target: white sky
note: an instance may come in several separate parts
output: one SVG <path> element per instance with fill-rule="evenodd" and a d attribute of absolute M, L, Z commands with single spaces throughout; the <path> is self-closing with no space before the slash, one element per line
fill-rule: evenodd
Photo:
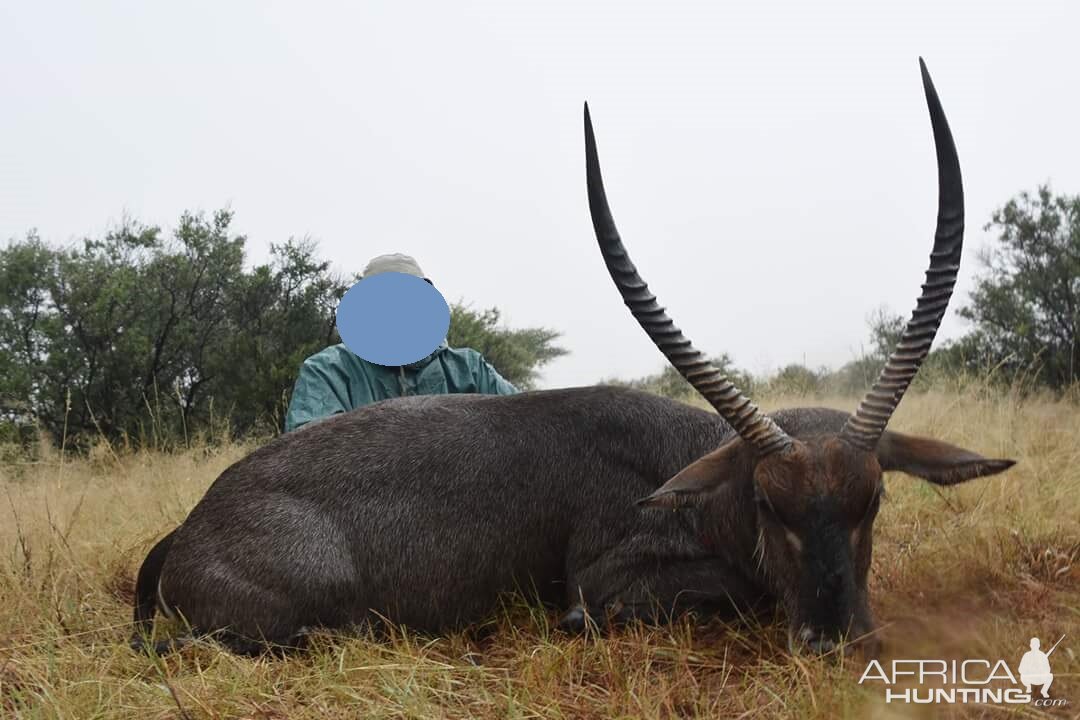
<path fill-rule="evenodd" d="M 414 254 L 448 298 L 501 307 L 511 325 L 547 325 L 562 330 L 571 355 L 548 366 L 544 385 L 559 386 L 656 372 L 664 361 L 622 305 L 596 250 L 585 198 L 581 105 L 590 101 L 610 200 L 619 228 L 642 273 L 689 337 L 709 353 L 730 352 L 740 366 L 764 373 L 790 362 L 836 366 L 854 357 L 867 335 L 866 316 L 881 303 L 906 314 L 912 307 L 929 253 L 936 208 L 936 176 L 931 135 L 916 60 L 925 56 L 957 140 L 967 193 L 967 251 L 953 310 L 967 298 L 990 213 L 1017 192 L 1049 180 L 1058 192 L 1080 193 L 1079 3 L 1074 0 L 1009 2 L 560 2 L 512 3 L 0 2 L 0 240 L 37 228 L 48 241 L 65 243 L 106 230 L 125 214 L 170 229 L 184 209 L 232 208 L 254 263 L 267 259 L 269 243 L 309 234 L 339 271 L 357 271 L 374 255 L 395 250 Z M 941 336 L 957 336 L 965 324 L 950 311 Z"/>

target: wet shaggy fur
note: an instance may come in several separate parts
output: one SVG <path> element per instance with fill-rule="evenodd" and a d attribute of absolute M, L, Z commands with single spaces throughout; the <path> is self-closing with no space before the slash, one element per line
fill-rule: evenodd
<path fill-rule="evenodd" d="M 497 605 L 500 594 L 520 589 L 544 602 L 637 618 L 703 604 L 752 605 L 770 597 L 764 569 L 753 556 L 757 540 L 751 472 L 744 472 L 728 491 L 677 512 L 636 505 L 683 468 L 733 437 L 733 430 L 717 415 L 670 400 L 627 389 L 599 387 L 535 392 L 512 396 L 436 396 L 404 398 L 377 403 L 282 436 L 230 467 L 215 481 L 181 526 L 152 550 L 137 578 L 136 634 L 148 631 L 155 608 L 180 615 L 197 633 L 215 633 L 236 651 L 249 651 L 265 642 L 292 646 L 310 627 L 349 628 L 381 617 L 423 631 L 439 631 L 484 619 Z M 848 415 L 834 410 L 799 409 L 773 416 L 791 436 L 838 432 Z"/>

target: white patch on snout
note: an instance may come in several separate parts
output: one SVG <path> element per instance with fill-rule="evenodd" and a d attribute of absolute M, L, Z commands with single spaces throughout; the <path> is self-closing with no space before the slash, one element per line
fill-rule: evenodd
<path fill-rule="evenodd" d="M 786 539 L 796 552 L 801 552 L 802 550 L 803 544 L 800 538 L 795 533 L 790 530 L 786 529 L 785 534 Z"/>
<path fill-rule="evenodd" d="M 819 633 L 804 625 L 797 634 L 799 644 L 793 648 L 792 635 L 789 632 L 789 649 L 794 655 L 796 651 L 805 648 L 814 653 L 824 654 L 828 654 L 834 651 L 837 646 L 837 642 L 831 639 L 824 637 Z"/>

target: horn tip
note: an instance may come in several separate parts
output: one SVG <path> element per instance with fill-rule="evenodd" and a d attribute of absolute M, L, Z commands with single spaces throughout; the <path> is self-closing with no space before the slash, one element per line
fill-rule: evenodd
<path fill-rule="evenodd" d="M 924 88 L 928 91 L 933 90 L 933 83 L 927 66 L 923 58 L 919 57 L 920 70 Z"/>

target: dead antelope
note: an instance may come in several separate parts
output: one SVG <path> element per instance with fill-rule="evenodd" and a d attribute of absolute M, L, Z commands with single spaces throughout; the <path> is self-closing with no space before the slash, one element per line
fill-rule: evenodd
<path fill-rule="evenodd" d="M 348 628 L 383 619 L 425 631 L 438 631 L 489 617 L 503 593 L 518 590 L 565 609 L 560 625 L 568 630 L 636 619 L 656 621 L 689 608 L 705 611 L 778 605 L 786 612 L 792 644 L 827 653 L 839 640 L 871 636 L 873 624 L 867 596 L 873 525 L 883 488 L 882 471 L 900 471 L 944 486 L 1006 470 L 1013 461 L 988 459 L 946 443 L 887 431 L 885 426 L 926 355 L 952 293 L 960 260 L 964 209 L 955 146 L 925 66 L 923 80 L 937 151 L 940 194 L 937 232 L 923 293 L 898 347 L 855 414 L 803 407 L 765 416 L 696 350 L 657 303 L 623 248 L 606 201 L 588 110 L 585 119 L 588 196 L 600 249 L 612 277 L 635 317 L 668 359 L 718 411 L 718 415 L 645 393 L 610 387 L 565 389 L 506 396 L 414 396 L 371 405 L 277 438 L 224 471 L 182 524 L 152 548 L 137 577 L 134 646 L 143 647 L 157 609 L 183 618 L 197 634 L 212 634 L 237 652 L 256 652 L 270 645 L 297 646 L 310 628 Z"/>

